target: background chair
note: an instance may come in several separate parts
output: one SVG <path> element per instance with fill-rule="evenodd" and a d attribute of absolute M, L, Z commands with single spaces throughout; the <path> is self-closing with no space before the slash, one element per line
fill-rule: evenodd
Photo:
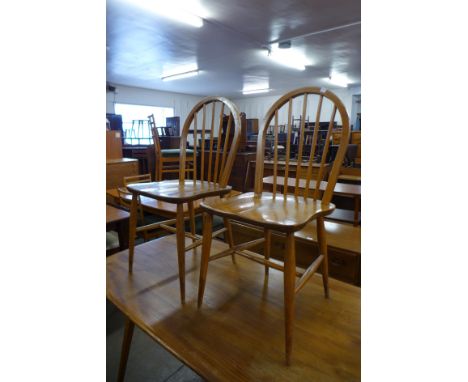
<path fill-rule="evenodd" d="M 335 185 L 346 151 L 349 138 L 349 120 L 345 107 L 335 94 L 323 88 L 306 87 L 289 92 L 276 101 L 266 114 L 263 127 L 258 135 L 254 192 L 247 193 L 224 199 L 203 201 L 201 205 L 203 212 L 203 244 L 199 283 L 198 306 L 202 304 L 207 274 L 208 262 L 235 253 L 264 265 L 266 275 L 271 267 L 284 272 L 285 340 L 286 362 L 290 365 L 292 346 L 292 339 L 294 320 L 294 303 L 295 293 L 301 289 L 320 266 L 321 268 L 325 296 L 328 297 L 328 266 L 326 236 L 324 224 L 324 217 L 332 212 L 336 206 L 330 203 Z M 277 192 L 278 156 L 278 127 L 280 115 L 287 123 L 287 128 L 284 184 L 288 184 L 289 163 L 291 159 L 292 112 L 302 109 L 302 113 L 297 151 L 297 167 L 296 174 L 299 174 L 302 162 L 308 163 L 305 188 L 300 188 L 298 176 L 294 182 L 295 186 L 293 194 L 287 194 L 288 187 L 283 187 L 283 194 Z M 212 237 L 210 233 L 212 228 L 213 214 L 253 225 L 264 229 L 264 237 L 233 246 L 222 252 L 210 256 Z M 294 233 L 300 230 L 315 219 L 320 254 L 305 271 L 296 270 Z M 263 192 L 263 175 L 266 134 L 272 120 L 274 125 L 273 150 L 274 169 L 272 192 Z M 328 177 L 328 182 L 323 193 L 317 185 L 323 180 L 329 166 L 326 160 L 330 144 L 331 133 L 336 124 L 341 124 L 342 138 Z M 286 237 L 286 246 L 283 265 L 270 261 L 272 230 Z M 312 137 L 306 146 L 304 137 L 305 122 L 309 109 L 314 122 Z M 319 145 L 319 131 L 322 119 L 329 121 L 325 139 Z M 245 250 L 264 243 L 264 256 Z M 312 163 L 320 165 L 312 179 Z M 309 156 L 303 157 L 303 152 L 308 152 Z M 307 197 L 310 189 L 312 197 Z"/>
<path fill-rule="evenodd" d="M 149 125 L 151 129 L 155 152 L 155 180 L 159 181 L 163 180 L 163 173 L 179 173 L 179 165 L 180 149 L 162 149 L 158 129 L 155 123 L 154 114 L 148 116 L 149 121 Z M 193 149 L 186 149 L 186 172 L 193 172 Z"/>
<path fill-rule="evenodd" d="M 163 228 L 177 235 L 177 248 L 181 301 L 185 303 L 185 252 L 202 244 L 201 236 L 195 233 L 195 202 L 201 199 L 212 197 L 218 198 L 229 193 L 232 189 L 227 184 L 229 179 L 240 140 L 241 126 L 239 111 L 235 104 L 223 97 L 207 97 L 194 106 L 184 124 L 181 137 L 179 163 L 179 180 L 165 180 L 157 182 L 131 184 L 126 187 L 132 194 L 129 243 L 129 272 L 132 272 L 135 233 L 144 229 Z M 144 196 L 176 205 L 176 218 L 137 228 L 138 200 L 139 196 Z M 213 233 L 209 232 L 210 237 L 226 232 L 228 242 L 232 245 L 232 238 L 229 221 L 225 219 L 225 227 Z M 185 167 L 188 160 L 193 160 L 193 179 L 186 179 Z M 187 205 L 190 224 L 190 232 L 185 232 L 185 223 L 184 204 Z M 185 247 L 185 237 L 191 238 L 193 243 Z M 189 149 L 191 154 L 187 155 Z"/>

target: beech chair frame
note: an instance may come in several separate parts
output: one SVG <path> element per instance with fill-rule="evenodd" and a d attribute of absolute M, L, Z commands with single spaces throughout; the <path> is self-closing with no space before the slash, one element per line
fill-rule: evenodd
<path fill-rule="evenodd" d="M 201 199 L 225 197 L 231 192 L 231 187 L 227 185 L 231 172 L 240 141 L 241 131 L 240 113 L 236 105 L 231 101 L 223 97 L 206 97 L 195 105 L 187 117 L 182 130 L 180 145 L 179 170 L 179 179 L 129 185 L 128 189 L 132 194 L 129 243 L 129 272 L 133 272 L 134 241 L 135 233 L 144 230 L 161 228 L 177 235 L 177 248 L 181 302 L 185 304 L 185 252 L 202 245 L 202 236 L 195 233 L 195 209 L 194 202 Z M 140 195 L 178 205 L 175 218 L 151 224 L 141 227 L 136 227 L 138 211 L 138 199 Z M 228 219 L 224 219 L 225 227 L 214 232 L 206 233 L 212 238 L 225 232 L 229 245 L 233 244 L 231 227 Z M 191 130 L 193 134 L 193 158 L 186 155 L 188 137 Z M 193 179 L 186 179 L 185 167 L 188 161 L 193 161 Z M 209 106 L 211 113 L 211 128 L 207 129 L 207 113 Z M 205 138 L 209 135 L 209 150 L 207 159 L 205 152 Z M 225 132 L 223 126 L 224 114 L 225 110 L 229 113 Z M 218 104 L 220 104 L 217 129 L 215 123 L 215 116 Z M 190 232 L 185 231 L 185 220 L 190 220 Z M 202 122 L 202 130 L 197 127 L 200 111 Z M 192 240 L 191 245 L 185 246 L 185 237 Z M 198 155 L 200 159 L 200 174 L 198 174 L 197 167 Z M 215 149 L 214 142 L 215 130 L 218 134 Z M 184 204 L 187 204 L 188 216 L 184 211 Z M 198 141 L 199 131 L 201 140 L 200 147 Z M 197 146 L 200 148 L 199 156 Z"/>

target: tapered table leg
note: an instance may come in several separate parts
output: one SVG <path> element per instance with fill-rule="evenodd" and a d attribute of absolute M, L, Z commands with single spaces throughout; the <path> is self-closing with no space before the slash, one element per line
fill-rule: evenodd
<path fill-rule="evenodd" d="M 292 349 L 292 343 L 294 323 L 295 295 L 296 266 L 295 251 L 294 232 L 292 232 L 287 234 L 286 243 L 286 251 L 284 265 L 284 296 L 285 318 L 285 336 L 286 364 L 290 365 Z"/>
<path fill-rule="evenodd" d="M 119 365 L 118 378 L 117 377 L 118 382 L 123 382 L 124 380 L 127 364 L 133 333 L 135 324 L 128 318 L 126 320 L 122 345 L 120 361 Z"/>

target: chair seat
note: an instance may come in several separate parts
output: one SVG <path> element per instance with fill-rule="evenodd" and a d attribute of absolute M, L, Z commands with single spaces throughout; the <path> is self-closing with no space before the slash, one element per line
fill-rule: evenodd
<path fill-rule="evenodd" d="M 183 184 L 178 180 L 166 180 L 158 182 L 141 183 L 128 185 L 127 188 L 130 192 L 134 193 L 155 199 L 174 203 L 178 203 L 191 201 L 204 198 L 210 196 L 223 195 L 229 193 L 231 190 L 231 186 L 222 187 L 216 183 L 204 181 L 185 180 Z"/>
<path fill-rule="evenodd" d="M 161 152 L 162 156 L 165 157 L 179 157 L 180 153 L 180 149 L 162 149 Z M 191 149 L 186 149 L 186 156 L 188 157 L 193 155 L 193 150 Z"/>
<path fill-rule="evenodd" d="M 330 214 L 335 208 L 334 204 L 330 203 L 326 204 L 318 200 L 290 195 L 285 198 L 282 194 L 278 194 L 274 198 L 272 193 L 263 192 L 260 197 L 251 192 L 225 199 L 211 200 L 206 200 L 201 203 L 201 208 L 210 211 L 215 214 L 252 224 L 257 225 L 276 230 L 289 232 L 298 230 L 302 228 L 311 220 L 317 217 Z"/>

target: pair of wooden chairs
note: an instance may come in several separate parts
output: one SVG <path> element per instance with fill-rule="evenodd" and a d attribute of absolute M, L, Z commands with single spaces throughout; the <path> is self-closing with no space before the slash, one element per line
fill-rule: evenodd
<path fill-rule="evenodd" d="M 181 297 L 183 303 L 185 298 L 184 271 L 184 252 L 202 243 L 202 250 L 198 295 L 198 307 L 202 306 L 209 262 L 227 256 L 242 256 L 264 265 L 266 275 L 270 267 L 284 272 L 284 306 L 286 363 L 290 365 L 294 321 L 295 295 L 317 270 L 321 268 L 325 297 L 329 296 L 327 247 L 324 217 L 332 212 L 335 208 L 331 201 L 341 164 L 344 158 L 349 134 L 349 119 L 344 106 L 335 94 L 323 88 L 305 87 L 287 93 L 274 103 L 268 112 L 258 136 L 254 192 L 246 193 L 227 198 L 206 198 L 210 196 L 224 196 L 231 190 L 227 183 L 236 153 L 240 129 L 239 114 L 235 105 L 225 99 L 217 98 L 207 98 L 195 106 L 184 125 L 180 147 L 180 165 L 182 170 L 187 160 L 186 147 L 189 128 L 193 124 L 193 148 L 194 174 L 192 180 L 185 180 L 185 171 L 179 171 L 180 180 L 132 185 L 127 186 L 133 194 L 131 207 L 129 269 L 132 270 L 138 199 L 139 194 L 177 203 L 176 227 L 171 230 L 177 234 L 177 248 Z M 290 161 L 297 163 L 296 175 L 304 162 L 308 164 L 305 189 L 299 188 L 299 177 L 295 179 L 294 194 L 277 192 L 278 161 L 278 127 L 280 118 L 287 121 L 285 168 L 284 178 L 287 185 Z M 316 226 L 320 255 L 305 271 L 296 270 L 295 247 L 295 233 L 312 221 L 316 221 Z M 208 158 L 204 158 L 204 146 L 200 151 L 200 180 L 197 180 L 197 164 L 198 154 L 197 123 L 202 113 L 201 146 L 205 143 L 207 112 L 209 106 L 213 105 L 211 132 L 214 128 L 215 109 L 214 102 L 222 102 L 218 126 L 217 153 L 213 149 L 213 138 L 210 142 Z M 233 244 L 229 220 L 241 221 L 264 229 L 264 238 L 237 245 Z M 273 121 L 273 141 L 274 179 L 272 192 L 263 192 L 263 166 L 268 128 Z M 193 201 L 197 199 L 204 199 L 200 205 L 203 215 L 203 228 L 202 237 L 184 231 L 182 203 L 189 203 L 190 217 L 194 214 Z M 211 254 L 212 238 L 222 231 L 212 232 L 213 218 L 216 214 L 224 219 L 229 248 L 217 254 Z M 271 238 L 273 230 L 285 236 L 286 246 L 283 266 L 270 260 Z M 326 161 L 332 130 L 336 123 L 341 125 L 343 138 L 330 171 Z M 302 109 L 297 159 L 291 160 L 292 130 L 292 114 Z M 311 108 L 311 113 L 315 121 L 315 127 L 309 147 L 305 148 L 304 135 L 304 122 Z M 320 123 L 325 118 L 330 121 L 324 146 L 317 150 L 317 145 Z M 234 120 L 234 133 L 231 146 L 225 143 L 220 159 L 219 154 L 223 133 L 227 140 L 230 135 L 230 121 Z M 260 243 L 264 243 L 264 257 L 247 250 Z M 320 187 L 311 187 L 311 182 L 318 185 L 324 178 L 328 173 L 328 182 L 325 192 L 320 191 Z M 226 105 L 230 113 L 227 129 L 222 126 L 223 114 Z M 186 248 L 185 236 L 193 238 L 193 243 Z M 209 161 L 209 173 L 203 170 Z M 313 198 L 309 194 L 309 188 L 314 189 Z M 210 175 L 214 161 L 214 176 Z M 312 169 L 318 167 L 313 178 Z M 303 152 L 310 153 L 303 159 Z"/>

